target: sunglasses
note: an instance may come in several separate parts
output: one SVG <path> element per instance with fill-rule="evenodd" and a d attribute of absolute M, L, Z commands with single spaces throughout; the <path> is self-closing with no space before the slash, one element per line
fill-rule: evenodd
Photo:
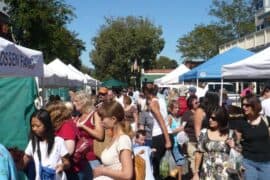
<path fill-rule="evenodd" d="M 242 103 L 242 107 L 251 107 L 251 104 L 244 103 L 243 105 Z"/>
<path fill-rule="evenodd" d="M 210 116 L 210 120 L 211 118 L 214 122 L 215 121 L 218 119 L 214 116 Z"/>
<path fill-rule="evenodd" d="M 99 93 L 99 96 L 106 96 L 108 94 L 104 93 Z"/>

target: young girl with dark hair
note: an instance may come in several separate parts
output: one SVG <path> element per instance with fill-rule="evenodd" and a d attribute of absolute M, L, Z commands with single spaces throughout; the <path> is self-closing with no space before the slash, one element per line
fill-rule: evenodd
<path fill-rule="evenodd" d="M 50 171 L 48 175 L 50 179 L 62 180 L 67 179 L 65 175 L 64 170 L 68 169 L 70 165 L 68 158 L 68 152 L 63 139 L 59 137 L 55 137 L 54 133 L 54 129 L 51 121 L 49 113 L 45 110 L 41 109 L 33 113 L 31 117 L 30 124 L 31 124 L 30 141 L 25 150 L 25 154 L 23 158 L 23 162 L 25 167 L 27 165 L 31 158 L 33 158 L 35 164 L 36 176 L 36 180 L 42 179 L 44 170 Z"/>

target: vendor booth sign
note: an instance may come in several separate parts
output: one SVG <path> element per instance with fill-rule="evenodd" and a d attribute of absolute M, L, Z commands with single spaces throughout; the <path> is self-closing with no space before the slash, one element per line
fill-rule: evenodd
<path fill-rule="evenodd" d="M 34 50 L 17 45 L 5 39 L 1 38 L 0 39 L 0 76 L 12 76 L 16 77 L 25 76 L 35 76 L 42 77 L 43 75 L 43 57 L 42 52 L 35 50 Z"/>

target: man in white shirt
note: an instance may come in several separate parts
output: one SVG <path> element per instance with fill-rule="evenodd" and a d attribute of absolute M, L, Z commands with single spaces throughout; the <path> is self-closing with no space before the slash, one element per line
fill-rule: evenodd
<path fill-rule="evenodd" d="M 264 89 L 262 95 L 263 93 L 263 99 L 261 103 L 262 107 L 262 114 L 270 117 L 270 85 L 266 85 Z"/>

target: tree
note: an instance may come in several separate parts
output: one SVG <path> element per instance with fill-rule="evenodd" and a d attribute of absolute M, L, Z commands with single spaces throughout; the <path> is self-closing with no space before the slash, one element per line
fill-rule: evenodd
<path fill-rule="evenodd" d="M 161 56 L 155 61 L 154 66 L 153 68 L 158 69 L 175 69 L 178 65 L 176 61 L 177 60 L 171 60 L 170 58 L 163 56 Z"/>
<path fill-rule="evenodd" d="M 193 59 L 191 58 L 197 59 L 197 58 L 206 60 L 215 55 L 218 53 L 218 49 L 219 45 L 223 43 L 227 40 L 223 33 L 223 29 L 216 25 L 198 25 L 190 32 L 182 37 L 178 39 L 178 46 L 177 44 L 178 51 L 182 53 L 182 57 L 188 58 Z"/>
<path fill-rule="evenodd" d="M 177 50 L 182 53 L 182 56 L 189 59 L 196 58 L 203 59 L 207 60 L 217 54 L 219 46 L 229 41 L 243 36 L 255 30 L 254 22 L 254 18 L 255 6 L 253 5 L 254 1 L 252 0 L 213 0 L 210 9 L 209 14 L 215 17 L 217 21 L 212 23 L 208 25 L 198 25 L 190 32 L 186 34 L 182 37 L 178 39 Z"/>
<path fill-rule="evenodd" d="M 43 0 L 31 2 L 30 1 L 6 0 L 5 1 L 9 6 L 8 12 L 15 37 L 16 41 L 20 44 L 24 46 L 42 51 L 44 56 L 45 62 L 47 63 L 58 57 L 66 63 L 70 63 L 79 68 L 81 64 L 79 58 L 81 51 L 85 49 L 83 42 L 77 38 L 77 34 L 75 32 L 71 32 L 64 26 L 68 23 L 75 17 L 72 7 L 67 5 L 61 0 Z"/>
<path fill-rule="evenodd" d="M 139 72 L 142 67 L 146 69 L 150 68 L 158 53 L 160 53 L 164 46 L 164 41 L 161 37 L 162 31 L 160 27 L 156 27 L 151 21 L 146 18 L 140 17 L 135 17 L 129 16 L 127 17 L 109 18 L 105 18 L 106 21 L 99 31 L 97 36 L 93 38 L 92 43 L 93 41 L 94 49 L 90 53 L 90 57 L 91 61 L 95 68 L 95 74 L 99 79 L 104 80 L 111 78 L 115 78 L 127 82 L 131 81 L 129 77 L 133 75 L 137 76 L 136 80 L 137 80 L 136 84 L 139 85 L 140 74 Z"/>
<path fill-rule="evenodd" d="M 231 37 L 231 40 L 234 39 L 241 37 L 252 32 L 254 32 L 255 28 L 254 19 L 254 15 L 256 10 L 256 6 L 254 5 L 255 1 L 253 0 L 229 0 L 231 1 L 225 0 L 213 0 L 213 4 L 210 8 L 210 10 L 209 14 L 217 18 L 217 22 L 220 26 L 224 27 L 227 31 L 227 35 Z"/>

